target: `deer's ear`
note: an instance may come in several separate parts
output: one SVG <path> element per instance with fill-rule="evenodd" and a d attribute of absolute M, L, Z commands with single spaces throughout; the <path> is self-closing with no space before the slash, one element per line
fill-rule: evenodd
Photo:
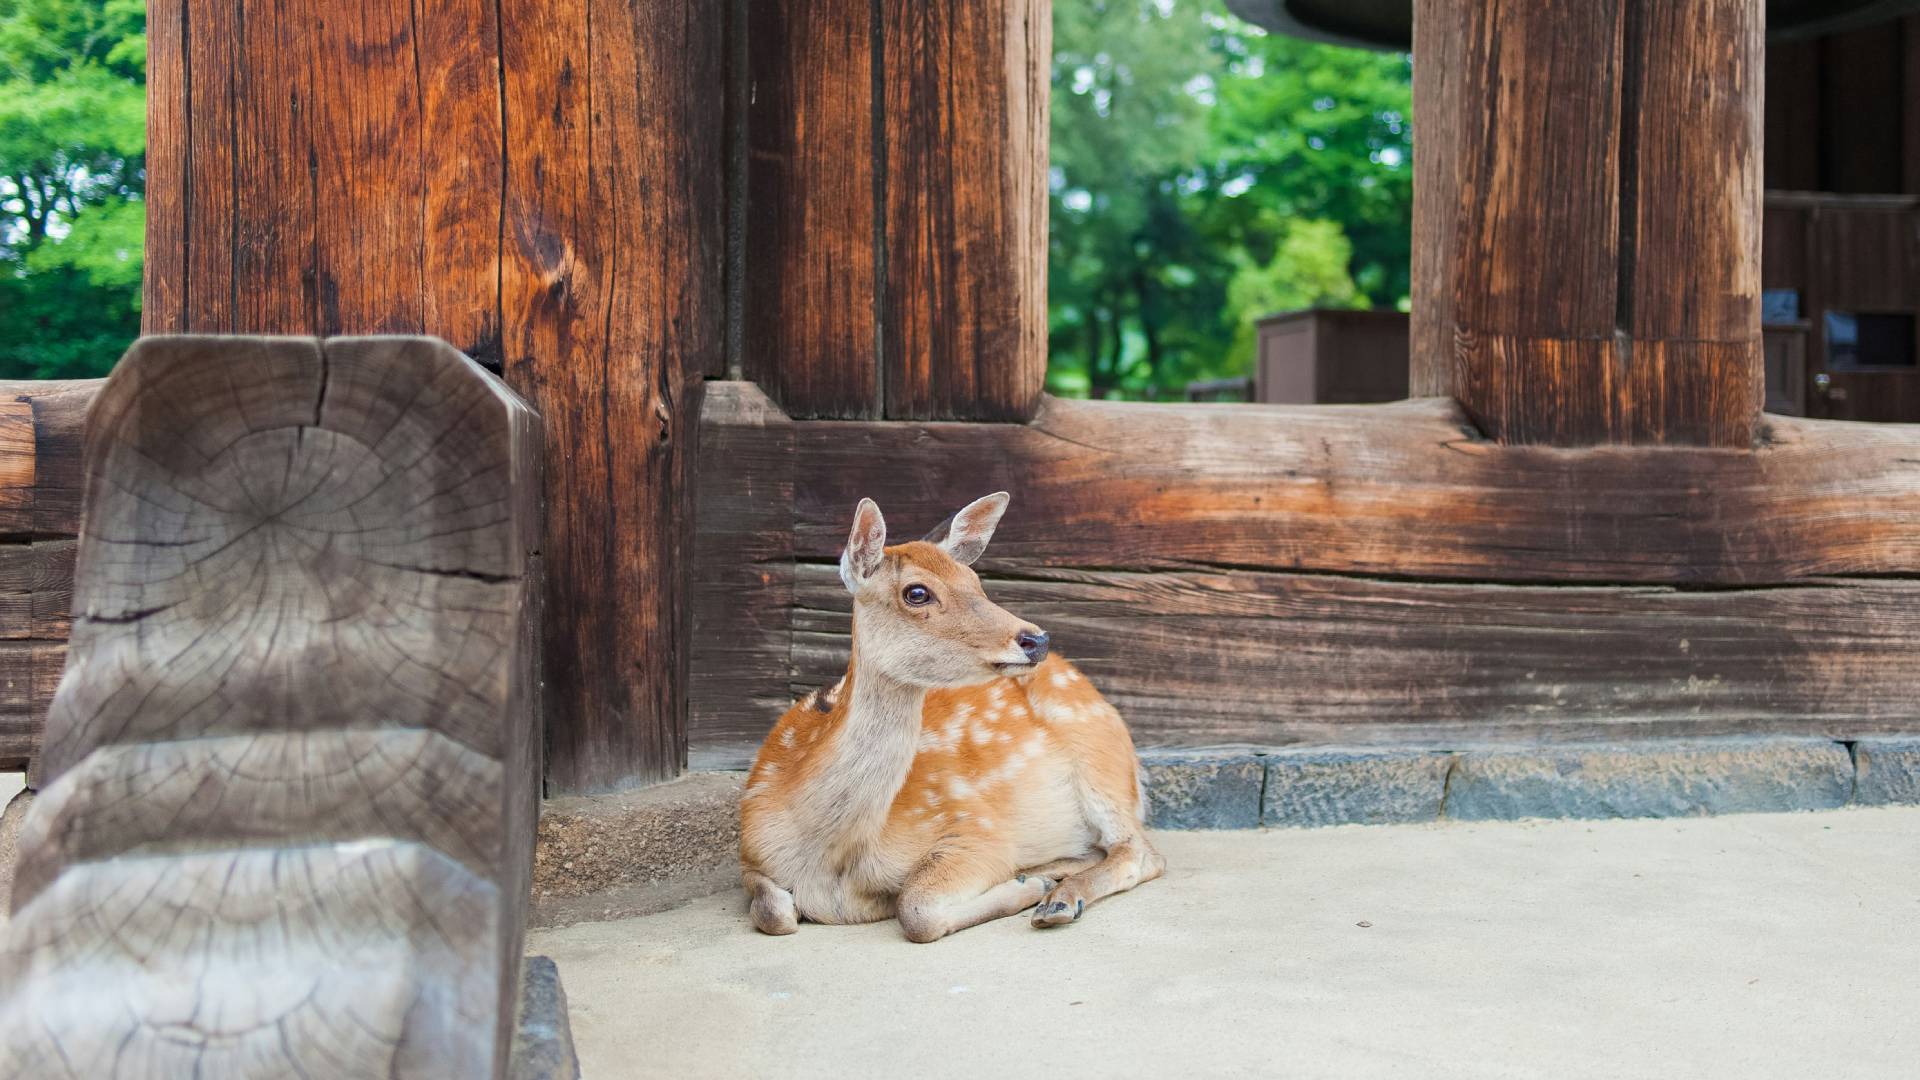
<path fill-rule="evenodd" d="M 969 565 L 976 561 L 984 552 L 1009 502 L 1009 494 L 1003 491 L 989 495 L 977 500 L 960 510 L 935 530 L 936 537 L 930 533 L 929 540 L 939 546 L 958 562 Z"/>
<path fill-rule="evenodd" d="M 878 507 L 871 499 L 863 498 L 857 507 L 847 545 L 840 559 L 840 572 L 843 582 L 850 591 L 857 591 L 880 566 L 883 560 L 886 537 L 885 523 Z"/>

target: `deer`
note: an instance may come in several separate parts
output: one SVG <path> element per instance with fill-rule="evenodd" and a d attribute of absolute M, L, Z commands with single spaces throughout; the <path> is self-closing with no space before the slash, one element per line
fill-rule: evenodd
<path fill-rule="evenodd" d="M 920 540 L 887 547 L 885 519 L 872 499 L 860 500 L 838 568 L 853 599 L 852 649 L 844 676 L 792 705 L 764 739 L 741 798 L 741 867 L 751 923 L 766 935 L 791 935 L 802 920 L 823 924 L 869 923 L 896 917 L 906 938 L 919 944 L 1032 908 L 1031 925 L 1044 929 L 1078 921 L 1090 904 L 1160 876 L 1166 866 L 1144 831 L 1145 795 L 1138 758 L 1127 725 L 1086 676 L 1050 647 L 1049 634 L 989 601 L 972 565 L 984 552 L 1010 500 L 1005 491 L 969 503 Z"/>

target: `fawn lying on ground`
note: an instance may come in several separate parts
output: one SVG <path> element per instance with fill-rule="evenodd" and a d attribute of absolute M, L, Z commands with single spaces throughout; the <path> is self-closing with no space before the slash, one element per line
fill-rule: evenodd
<path fill-rule="evenodd" d="M 1121 718 L 1085 677 L 1049 649 L 1047 634 L 988 601 L 970 565 L 982 554 L 1009 500 L 999 492 L 968 505 L 926 539 L 887 548 L 883 518 L 872 500 L 861 500 L 839 569 L 854 599 L 852 655 L 844 678 L 796 703 L 768 734 L 750 775 L 741 808 L 743 881 L 755 927 L 769 934 L 793 933 L 800 918 L 823 923 L 871 922 L 897 915 L 907 938 L 922 942 L 1033 907 L 1036 928 L 1075 921 L 1088 904 L 1159 876 L 1165 864 L 1143 833 L 1144 798 L 1133 743 Z"/>

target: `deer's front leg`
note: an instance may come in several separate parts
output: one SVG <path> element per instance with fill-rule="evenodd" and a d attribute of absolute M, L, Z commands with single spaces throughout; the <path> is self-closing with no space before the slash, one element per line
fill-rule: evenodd
<path fill-rule="evenodd" d="M 743 882 L 748 896 L 750 916 L 755 927 L 762 932 L 771 935 L 785 935 L 795 933 L 799 919 L 792 893 L 756 870 L 743 870 Z"/>
<path fill-rule="evenodd" d="M 934 941 L 956 931 L 1014 914 L 1036 905 L 1056 884 L 1052 879 L 1037 875 L 1013 875 L 1004 861 L 963 847 L 942 846 L 926 855 L 910 874 L 897 902 L 897 917 L 908 940 L 921 943 Z"/>
<path fill-rule="evenodd" d="M 1164 869 L 1164 861 L 1143 836 L 1135 836 L 1115 844 L 1097 865 L 1067 876 L 1059 882 L 1036 908 L 1032 918 L 1032 925 L 1039 929 L 1077 921 L 1088 905 L 1100 899 L 1158 877 Z"/>

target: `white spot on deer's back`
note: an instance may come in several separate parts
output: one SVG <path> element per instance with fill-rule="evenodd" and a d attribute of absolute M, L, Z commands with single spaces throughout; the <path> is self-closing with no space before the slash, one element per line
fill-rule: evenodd
<path fill-rule="evenodd" d="M 956 799 L 966 798 L 974 794 L 975 790 L 965 779 L 956 776 L 948 779 L 947 788 L 949 796 Z"/>
<path fill-rule="evenodd" d="M 1080 718 L 1077 707 L 1069 702 L 1053 699 L 1046 699 L 1039 703 L 1041 717 L 1050 723 L 1076 723 Z"/>

